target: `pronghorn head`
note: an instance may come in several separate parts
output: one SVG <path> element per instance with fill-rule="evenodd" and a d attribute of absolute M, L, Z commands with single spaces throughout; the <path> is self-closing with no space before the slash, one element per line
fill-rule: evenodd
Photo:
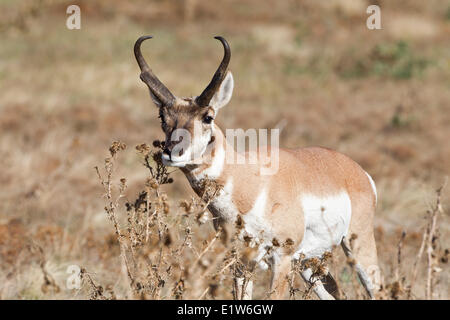
<path fill-rule="evenodd" d="M 210 83 L 200 95 L 194 98 L 179 98 L 173 95 L 155 75 L 146 62 L 141 52 L 140 46 L 144 40 L 152 38 L 151 36 L 142 36 L 135 42 L 134 51 L 137 62 L 141 70 L 140 78 L 149 88 L 151 98 L 158 108 L 162 129 L 166 135 L 162 159 L 164 164 L 170 166 L 183 167 L 197 162 L 205 153 L 209 145 L 214 139 L 214 120 L 220 108 L 224 106 L 230 101 L 234 85 L 232 74 L 227 69 L 231 55 L 230 48 L 226 40 L 221 37 L 215 37 L 224 47 L 224 56 Z"/>

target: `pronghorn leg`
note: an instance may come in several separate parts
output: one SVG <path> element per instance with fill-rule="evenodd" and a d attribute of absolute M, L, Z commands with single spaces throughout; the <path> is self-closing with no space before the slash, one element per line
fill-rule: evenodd
<path fill-rule="evenodd" d="M 318 297 L 322 300 L 334 300 L 334 297 L 325 289 L 324 285 L 321 280 L 316 277 L 313 276 L 313 271 L 309 268 L 305 268 L 301 273 L 302 276 L 305 282 L 306 282 L 313 286 L 313 290 Z"/>
<path fill-rule="evenodd" d="M 380 283 L 380 279 L 379 268 L 377 262 L 377 258 L 375 244 L 373 239 L 373 246 L 366 242 L 364 246 L 358 246 L 357 250 L 352 250 L 347 238 L 343 238 L 341 245 L 346 256 L 354 263 L 354 267 L 357 273 L 361 283 L 366 291 L 370 299 L 375 299 L 374 291 L 375 293 L 378 288 Z"/>
<path fill-rule="evenodd" d="M 234 280 L 234 292 L 233 292 L 235 300 L 252 300 L 253 282 L 252 280 L 246 279 L 244 278 L 246 277 L 235 277 Z"/>
<path fill-rule="evenodd" d="M 329 271 L 326 275 L 321 278 L 321 280 L 327 292 L 329 292 L 334 298 L 338 300 L 344 298 L 341 296 L 341 292 L 339 290 L 338 284 L 332 276 L 330 272 Z"/>
<path fill-rule="evenodd" d="M 343 238 L 341 245 L 347 257 L 355 263 L 355 268 L 361 283 L 370 298 L 374 300 L 375 294 L 379 291 L 380 285 L 380 270 L 378 266 L 377 251 L 374 235 L 374 228 L 373 221 L 376 207 L 373 198 L 363 194 L 358 195 L 353 195 L 351 199 L 352 207 L 352 216 L 350 226 L 346 237 Z"/>
<path fill-rule="evenodd" d="M 271 280 L 270 293 L 271 291 L 270 299 L 276 300 L 280 300 L 285 299 L 286 292 L 286 288 L 288 283 L 286 276 L 287 276 L 290 270 L 291 266 L 291 257 L 287 255 L 282 257 L 281 257 L 280 261 L 276 262 L 272 259 L 271 264 L 272 273 Z"/>

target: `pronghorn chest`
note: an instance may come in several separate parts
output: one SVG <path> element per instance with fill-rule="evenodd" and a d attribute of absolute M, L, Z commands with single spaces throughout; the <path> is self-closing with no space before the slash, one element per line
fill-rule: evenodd
<path fill-rule="evenodd" d="M 242 219 L 243 227 L 239 235 L 241 239 L 248 239 L 245 241 L 250 241 L 250 246 L 263 244 L 262 248 L 271 243 L 274 236 L 271 224 L 266 215 L 268 206 L 269 206 L 267 189 L 263 188 L 252 194 L 252 196 L 244 201 L 238 192 L 234 192 L 235 186 L 233 178 L 230 177 L 226 182 L 223 188 L 216 198 L 211 203 L 209 208 L 214 216 L 220 218 L 229 223 L 233 223 L 237 221 L 238 215 Z"/>
<path fill-rule="evenodd" d="M 233 185 L 232 181 L 228 181 L 218 193 L 211 201 L 208 207 L 214 216 L 215 217 L 222 219 L 226 222 L 233 222 L 238 217 L 239 211 L 233 199 Z"/>
<path fill-rule="evenodd" d="M 258 244 L 262 243 L 269 242 L 273 239 L 273 234 L 271 225 L 266 216 L 266 211 L 268 207 L 268 191 L 264 188 L 251 193 L 251 197 L 243 196 L 238 188 L 233 177 L 229 177 L 215 196 L 210 202 L 208 207 L 215 219 L 219 219 L 225 222 L 233 224 L 240 215 L 244 225 L 240 235 L 242 239 L 246 236 L 252 239 L 252 243 Z M 195 191 L 199 194 L 199 186 L 203 184 L 201 181 L 189 179 L 191 185 Z"/>

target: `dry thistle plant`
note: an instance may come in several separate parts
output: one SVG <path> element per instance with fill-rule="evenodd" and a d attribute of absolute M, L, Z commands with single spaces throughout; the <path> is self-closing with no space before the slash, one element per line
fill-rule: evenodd
<path fill-rule="evenodd" d="M 156 150 L 145 144 L 137 145 L 136 150 L 143 158 L 143 164 L 148 170 L 149 175 L 142 190 L 134 201 L 125 200 L 125 210 L 120 206 L 128 184 L 124 177 L 115 186 L 113 175 L 117 157 L 126 147 L 122 142 L 114 142 L 109 149 L 110 155 L 105 161 L 103 173 L 97 166 L 95 170 L 104 189 L 106 202 L 105 211 L 114 228 L 119 245 L 123 264 L 127 273 L 130 291 L 128 297 L 142 299 L 182 299 L 187 297 L 199 299 L 215 296 L 221 282 L 231 280 L 226 278 L 237 272 L 244 272 L 250 279 L 251 275 L 244 267 L 241 251 L 233 246 L 229 247 L 224 235 L 226 230 L 219 228 L 211 240 L 202 242 L 199 248 L 193 245 L 194 228 L 196 230 L 208 220 L 207 206 L 223 187 L 207 179 L 203 182 L 201 198 L 192 197 L 190 201 L 184 200 L 180 202 L 181 214 L 172 214 L 168 195 L 161 190 L 161 186 L 173 182 L 170 173 L 161 161 L 161 150 L 164 146 L 163 142 L 156 141 L 152 144 Z M 96 285 L 90 276 L 84 275 L 90 288 L 91 298 L 103 299 L 104 295 L 100 285 Z M 125 225 L 120 225 L 119 215 L 125 213 Z M 195 279 L 202 280 L 202 284 L 194 285 Z"/>
<path fill-rule="evenodd" d="M 34 252 L 33 251 L 37 252 L 38 262 L 39 260 L 39 266 L 41 270 L 43 275 L 44 281 L 41 287 L 41 291 L 44 293 L 48 293 L 50 292 L 54 294 L 58 293 L 62 290 L 60 288 L 51 274 L 47 271 L 46 264 L 46 260 L 44 251 L 42 247 L 35 243 L 31 243 L 30 248 L 31 251 Z"/>
<path fill-rule="evenodd" d="M 126 226 L 122 227 L 119 224 L 120 200 L 124 197 L 124 193 L 127 187 L 125 178 L 120 179 L 117 195 L 113 197 L 113 173 L 115 162 L 120 151 L 125 150 L 126 146 L 120 142 L 114 142 L 109 149 L 111 156 L 105 159 L 105 175 L 101 174 L 97 166 L 96 171 L 105 191 L 107 202 L 105 209 L 106 214 L 113 224 L 120 247 L 122 260 L 126 268 L 131 292 L 130 297 L 145 299 L 145 298 L 158 299 L 163 298 L 162 291 L 168 279 L 172 274 L 171 258 L 180 256 L 184 248 L 190 244 L 191 233 L 187 227 L 185 233 L 185 240 L 177 249 L 171 249 L 171 238 L 167 218 L 170 208 L 167 195 L 160 191 L 160 185 L 173 182 L 166 168 L 161 161 L 161 151 L 152 152 L 149 146 L 145 144 L 138 145 L 136 149 L 144 158 L 144 165 L 149 171 L 150 175 L 147 179 L 142 190 L 134 201 L 126 201 Z M 180 297 L 180 290 L 177 290 L 175 296 Z"/>
<path fill-rule="evenodd" d="M 330 252 L 326 252 L 321 259 L 317 258 L 313 258 L 305 259 L 304 255 L 300 255 L 299 259 L 291 261 L 291 269 L 288 275 L 286 281 L 288 282 L 289 294 L 289 298 L 294 301 L 300 293 L 302 299 L 312 299 L 312 294 L 318 280 L 319 281 L 325 282 L 328 275 L 328 265 L 333 258 L 333 254 Z M 301 277 L 301 273 L 306 269 L 311 269 L 312 273 L 311 281 L 306 281 L 306 289 L 302 291 L 300 288 L 295 285 L 296 277 Z M 333 294 L 339 294 L 340 292 L 339 286 L 332 291 Z"/>
<path fill-rule="evenodd" d="M 445 263 L 448 261 L 448 249 L 441 248 L 439 238 L 439 228 L 438 219 L 439 215 L 443 215 L 443 210 L 441 200 L 442 191 L 447 183 L 444 184 L 436 190 L 436 201 L 433 207 L 426 213 L 427 223 L 423 233 L 421 245 L 417 254 L 412 271 L 410 284 L 407 289 L 407 297 L 409 300 L 412 296 L 412 290 L 415 284 L 417 277 L 419 263 L 426 249 L 426 254 L 427 266 L 426 275 L 425 298 L 429 300 L 434 298 L 434 293 L 437 282 L 437 274 L 441 272 L 440 262 Z"/>
<path fill-rule="evenodd" d="M 110 156 L 105 159 L 103 170 L 95 168 L 104 190 L 105 211 L 113 226 L 128 284 L 127 298 L 138 299 L 204 299 L 225 298 L 244 299 L 248 285 L 260 275 L 255 272 L 256 262 L 269 263 L 268 258 L 272 250 L 283 250 L 292 255 L 295 251 L 293 240 L 287 239 L 284 243 L 274 238 L 271 245 L 265 248 L 266 254 L 255 261 L 260 245 L 256 239 L 245 232 L 244 220 L 239 215 L 234 224 L 216 225 L 217 229 L 212 231 L 207 208 L 223 187 L 207 179 L 202 182 L 200 197 L 194 196 L 186 200 L 171 199 L 163 190 L 163 185 L 173 183 L 169 170 L 161 163 L 161 150 L 164 146 L 163 142 L 155 141 L 152 148 L 146 144 L 135 146 L 149 175 L 133 200 L 126 198 L 127 180 L 113 178 L 118 156 L 127 148 L 122 142 L 114 142 L 109 149 Z M 397 245 L 397 258 L 393 266 L 393 273 L 385 275 L 388 280 L 377 295 L 383 299 L 410 299 L 415 297 L 412 292 L 420 269 L 424 275 L 425 298 L 432 299 L 439 281 L 440 265 L 448 261 L 448 251 L 441 248 L 439 241 L 438 217 L 443 211 L 440 200 L 442 188 L 437 191 L 437 202 L 427 214 L 427 225 L 424 231 L 420 248 L 413 265 L 411 275 L 407 276 L 403 261 L 403 251 L 408 249 L 406 232 L 402 233 Z M 320 259 L 300 259 L 292 262 L 290 272 L 286 278 L 290 299 L 311 299 L 317 280 L 325 284 L 329 279 L 328 265 L 334 265 L 334 250 Z M 351 271 L 348 284 L 341 283 L 338 276 L 333 294 L 336 298 L 365 298 L 355 270 L 356 263 L 351 256 L 345 260 Z M 117 295 L 110 286 L 103 286 L 95 282 L 92 276 L 83 269 L 82 278 L 91 299 L 115 299 Z M 313 280 L 299 286 L 301 274 L 305 269 L 311 269 Z M 352 250 L 357 235 L 353 233 L 349 239 L 349 246 Z M 418 267 L 424 255 L 426 263 L 425 270 Z M 271 292 L 266 292 L 265 299 L 271 299 Z M 51 279 L 47 276 L 46 284 L 52 286 Z"/>
<path fill-rule="evenodd" d="M 428 300 L 438 298 L 435 296 L 436 288 L 439 283 L 439 279 L 438 275 L 443 271 L 441 264 L 448 263 L 448 254 L 449 250 L 441 247 L 439 236 L 440 236 L 438 218 L 439 216 L 444 214 L 441 202 L 442 191 L 445 186 L 445 184 L 436 190 L 436 197 L 435 204 L 426 213 L 426 225 L 422 234 L 422 238 L 420 246 L 411 269 L 409 277 L 405 274 L 404 267 L 402 269 L 402 264 L 403 260 L 402 253 L 406 236 L 406 232 L 402 231 L 397 247 L 397 263 L 391 276 L 393 279 L 381 288 L 380 293 L 380 298 L 387 299 L 413 299 L 417 298 L 413 293 L 419 273 L 424 273 L 424 298 Z M 425 261 L 425 270 L 420 271 L 420 265 L 424 255 L 426 254 Z"/>
<path fill-rule="evenodd" d="M 243 236 L 244 241 L 240 241 L 240 236 L 244 230 L 245 224 L 243 219 L 239 214 L 234 224 L 235 228 L 231 241 L 231 249 L 228 257 L 233 280 L 233 298 L 236 300 L 245 300 L 245 293 L 250 280 L 254 277 L 255 266 L 254 259 L 258 248 L 258 244 L 255 244 L 252 237 L 248 235 Z"/>
<path fill-rule="evenodd" d="M 109 285 L 105 290 L 102 286 L 95 283 L 91 276 L 85 268 L 81 268 L 80 272 L 80 276 L 83 286 L 87 286 L 89 291 L 89 298 L 92 300 L 115 300 L 116 298 L 114 293 L 111 287 Z"/>

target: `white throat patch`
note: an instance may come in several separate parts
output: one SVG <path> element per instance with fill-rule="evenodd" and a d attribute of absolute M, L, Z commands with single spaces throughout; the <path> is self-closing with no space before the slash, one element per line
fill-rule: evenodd
<path fill-rule="evenodd" d="M 213 179 L 217 179 L 222 173 L 224 167 L 225 161 L 225 152 L 224 148 L 221 145 L 216 148 L 213 158 L 212 158 L 210 166 L 205 169 L 201 171 L 198 171 L 201 169 L 194 169 L 192 173 L 195 176 L 196 180 L 201 180 L 206 178 Z"/>

